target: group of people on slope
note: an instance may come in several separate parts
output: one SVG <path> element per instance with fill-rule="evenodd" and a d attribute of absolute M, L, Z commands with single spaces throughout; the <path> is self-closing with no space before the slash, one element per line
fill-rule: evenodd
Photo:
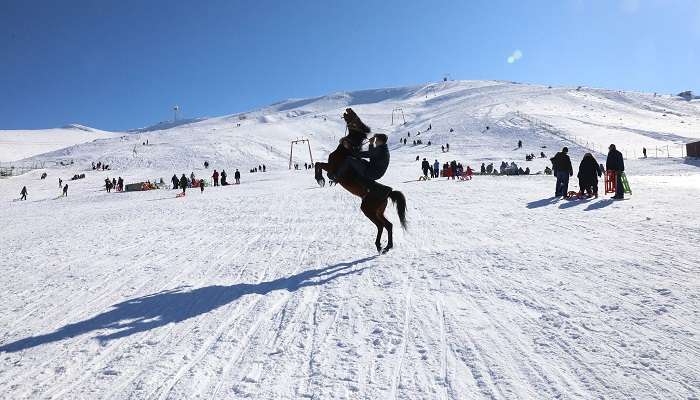
<path fill-rule="evenodd" d="M 227 174 L 225 170 L 222 170 L 220 174 L 216 169 L 215 169 L 212 175 L 213 182 L 213 186 L 226 186 L 230 184 L 227 180 Z M 237 168 L 234 174 L 235 184 L 240 184 L 240 179 L 241 175 L 239 170 Z"/>
<path fill-rule="evenodd" d="M 266 172 L 266 168 L 265 164 L 262 164 L 258 166 L 250 169 L 250 173 L 265 172 Z M 295 169 L 298 169 L 298 164 L 297 164 Z"/>
<path fill-rule="evenodd" d="M 583 157 L 579 166 L 577 177 L 579 180 L 579 196 L 598 197 L 598 179 L 606 170 L 615 172 L 616 182 L 616 192 L 612 199 L 624 199 L 624 190 L 622 180 L 622 172 L 624 172 L 624 162 L 622 154 L 617 150 L 615 144 L 609 145 L 609 152 L 607 156 L 605 168 L 600 164 L 597 161 L 591 153 L 586 153 Z M 568 152 L 568 148 L 564 147 L 561 151 L 551 158 L 553 173 L 556 178 L 555 197 L 568 197 L 568 191 L 569 177 L 573 176 L 573 167 Z"/>
<path fill-rule="evenodd" d="M 445 163 L 441 165 L 437 158 L 432 164 L 424 157 L 421 164 L 421 168 L 424 178 L 432 178 L 445 177 L 454 179 L 461 176 L 469 177 L 473 176 L 473 171 L 470 166 L 464 167 L 461 163 L 454 160 Z"/>
<path fill-rule="evenodd" d="M 118 179 L 114 178 L 111 180 L 108 178 L 105 179 L 105 186 L 107 193 L 111 192 L 111 190 L 115 189 L 119 192 L 122 192 L 124 189 L 124 182 L 122 178 L 118 176 Z"/>
<path fill-rule="evenodd" d="M 105 164 L 100 161 L 96 162 L 98 163 L 92 162 L 92 170 L 108 170 L 110 169 L 109 165 Z"/>

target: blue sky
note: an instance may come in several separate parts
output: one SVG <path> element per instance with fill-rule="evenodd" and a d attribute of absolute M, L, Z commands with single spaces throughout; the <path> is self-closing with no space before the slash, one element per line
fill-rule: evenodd
<path fill-rule="evenodd" d="M 0 129 L 35 129 L 79 123 L 103 129 L 121 130 L 149 125 L 170 118 L 173 104 L 181 105 L 185 117 L 225 115 L 262 106 L 285 98 L 317 96 L 335 91 L 414 84 L 438 80 L 447 72 L 454 79 L 498 79 L 557 85 L 580 85 L 668 93 L 689 89 L 700 90 L 700 0 L 574 0 L 354 1 L 238 0 L 223 1 L 95 0 L 49 1 L 0 0 Z M 523 57 L 507 61 L 517 50 Z"/>

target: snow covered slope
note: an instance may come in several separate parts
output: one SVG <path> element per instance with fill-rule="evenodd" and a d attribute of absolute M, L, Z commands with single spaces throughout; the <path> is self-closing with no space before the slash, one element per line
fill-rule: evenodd
<path fill-rule="evenodd" d="M 0 130 L 0 162 L 14 161 L 74 145 L 100 139 L 114 137 L 120 135 L 114 133 L 102 131 L 80 125 L 74 124 L 62 128 L 39 130 Z"/>
<path fill-rule="evenodd" d="M 699 137 L 700 104 L 646 94 L 472 81 L 344 93 L 304 100 L 288 100 L 257 111 L 208 119 L 176 127 L 84 143 L 37 156 L 33 160 L 75 159 L 73 166 L 37 171 L 0 181 L 3 229 L 0 234 L 0 284 L 3 288 L 0 316 L 0 392 L 5 398 L 208 399 L 550 399 L 697 399 L 700 395 L 700 269 L 699 236 L 700 161 L 677 158 L 637 159 L 630 153 Z M 287 171 L 290 139 L 310 137 L 315 159 L 325 158 L 345 130 L 339 115 L 350 104 L 375 131 L 390 134 L 392 165 L 382 181 L 407 195 L 409 231 L 400 231 L 393 206 L 385 214 L 396 226 L 393 252 L 377 257 L 373 245 L 376 229 L 359 211 L 359 200 L 338 187 L 318 188 L 310 171 Z M 604 163 L 600 150 L 612 141 L 628 151 L 627 168 L 634 195 L 617 203 L 602 196 L 597 199 L 570 201 L 552 199 L 554 180 L 547 176 L 478 176 L 467 182 L 438 179 L 418 183 L 420 159 L 457 160 L 476 168 L 483 162 L 515 161 L 537 172 L 550 164 L 544 158 L 525 163 L 525 153 L 551 153 L 568 144 L 575 168 L 587 150 Z M 184 173 L 208 177 L 214 168 L 243 171 L 242 185 L 191 190 L 182 199 L 173 190 L 106 194 L 103 179 L 122 176 L 127 183 Z M 69 182 L 69 197 L 60 198 L 56 180 L 84 172 L 87 178 Z M 392 109 L 402 108 L 407 124 L 391 124 Z M 91 171 L 91 161 L 107 161 L 115 171 Z M 426 144 L 402 146 L 398 141 L 409 133 Z M 252 174 L 247 170 L 264 162 L 271 172 Z M 14 201 L 23 185 L 29 189 L 28 201 Z M 309 161 L 300 147 L 294 161 Z M 449 142 L 449 154 L 439 148 Z"/>

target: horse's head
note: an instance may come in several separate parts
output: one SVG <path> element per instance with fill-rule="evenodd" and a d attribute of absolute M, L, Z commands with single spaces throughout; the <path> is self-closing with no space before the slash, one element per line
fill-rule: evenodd
<path fill-rule="evenodd" d="M 346 122 L 347 127 L 348 131 L 347 140 L 351 143 L 353 147 L 358 147 L 362 146 L 362 143 L 366 140 L 368 135 L 371 131 L 371 129 L 361 121 L 359 117 L 351 108 L 347 108 L 344 114 L 343 113 L 343 118 Z"/>

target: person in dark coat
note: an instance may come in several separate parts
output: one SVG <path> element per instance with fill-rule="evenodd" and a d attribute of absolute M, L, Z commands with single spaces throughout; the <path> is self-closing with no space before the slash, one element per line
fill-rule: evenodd
<path fill-rule="evenodd" d="M 615 145 L 611 144 L 609 147 L 609 152 L 607 156 L 606 165 L 606 170 L 613 171 L 615 172 L 616 180 L 616 192 L 614 197 L 613 195 L 613 199 L 624 199 L 624 190 L 622 182 L 622 172 L 624 172 L 624 162 L 622 154 L 617 150 Z"/>
<path fill-rule="evenodd" d="M 182 191 L 183 196 L 186 192 L 186 189 L 188 185 L 188 181 L 187 178 L 184 173 L 183 173 L 179 181 L 179 184 L 182 190 Z"/>
<path fill-rule="evenodd" d="M 421 166 L 423 173 L 424 177 L 426 177 L 427 178 L 430 167 L 430 165 L 426 158 L 424 158 Z"/>
<path fill-rule="evenodd" d="M 598 197 L 598 177 L 602 176 L 602 172 L 598 163 L 591 153 L 586 153 L 581 162 L 579 167 L 577 176 L 579 180 L 580 191 L 578 195 L 583 195 L 585 192 L 589 197 L 591 196 Z"/>
<path fill-rule="evenodd" d="M 172 178 L 171 177 L 172 186 L 173 184 L 173 189 L 178 189 L 179 187 L 179 180 L 175 174 L 174 174 Z"/>
<path fill-rule="evenodd" d="M 65 184 L 62 191 L 62 195 L 67 197 L 68 195 L 68 184 Z"/>
<path fill-rule="evenodd" d="M 238 169 L 236 169 L 234 175 L 235 182 L 236 184 L 240 184 L 240 179 L 241 175 Z"/>
<path fill-rule="evenodd" d="M 221 185 L 224 186 L 228 185 L 227 180 L 227 175 L 225 171 L 226 170 L 222 170 L 221 175 L 220 173 L 221 179 Z"/>
<path fill-rule="evenodd" d="M 204 191 L 205 182 L 204 179 L 201 179 L 199 183 L 200 188 L 200 192 L 203 193 Z"/>
<path fill-rule="evenodd" d="M 219 186 L 219 172 L 215 169 L 212 176 L 213 180 L 213 185 L 216 186 L 214 187 Z"/>
<path fill-rule="evenodd" d="M 331 177 L 332 180 L 336 180 L 344 175 L 348 169 L 354 170 L 370 191 L 384 193 L 388 195 L 392 188 L 376 183 L 376 181 L 382 177 L 388 168 L 390 160 L 389 150 L 387 144 L 388 137 L 384 134 L 377 134 L 369 139 L 369 146 L 368 150 L 357 153 L 358 158 L 352 157 L 347 157 L 339 169 Z M 368 157 L 369 161 L 362 160 Z"/>
<path fill-rule="evenodd" d="M 24 186 L 21 191 L 20 194 L 21 195 L 20 200 L 26 200 L 27 198 L 27 194 L 28 194 L 26 186 Z"/>
<path fill-rule="evenodd" d="M 569 176 L 573 176 L 573 170 L 571 161 L 568 155 L 568 147 L 563 147 L 562 151 L 557 153 L 551 160 L 554 174 L 557 179 L 555 193 L 555 197 L 566 197 L 568 193 Z"/>

